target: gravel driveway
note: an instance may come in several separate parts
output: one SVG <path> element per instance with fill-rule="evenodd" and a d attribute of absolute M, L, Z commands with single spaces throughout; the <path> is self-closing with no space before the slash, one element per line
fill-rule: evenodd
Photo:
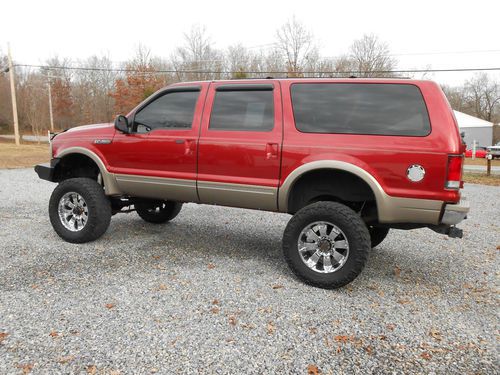
<path fill-rule="evenodd" d="M 158 226 L 142 222 L 135 213 L 115 216 L 107 233 L 99 241 L 82 245 L 69 244 L 59 239 L 50 226 L 47 211 L 48 198 L 55 185 L 38 179 L 32 170 L 0 170 L 0 367 L 0 374 L 23 373 L 143 374 L 156 373 L 347 373 L 499 373 L 497 338 L 499 331 L 498 317 L 497 278 L 500 237 L 500 188 L 469 184 L 465 190 L 473 206 L 470 218 L 463 224 L 464 240 L 450 239 L 426 229 L 411 231 L 392 231 L 384 242 L 374 250 L 362 275 L 348 287 L 333 291 L 321 290 L 301 284 L 289 271 L 281 255 L 281 236 L 289 216 L 255 211 L 188 204 L 172 223 Z"/>

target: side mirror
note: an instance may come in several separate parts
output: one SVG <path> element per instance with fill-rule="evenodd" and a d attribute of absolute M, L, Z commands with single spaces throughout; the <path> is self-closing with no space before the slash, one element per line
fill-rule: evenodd
<path fill-rule="evenodd" d="M 118 130 L 122 132 L 127 134 L 131 132 L 130 131 L 127 117 L 126 117 L 122 115 L 118 115 L 115 119 L 114 123 L 114 127 Z"/>

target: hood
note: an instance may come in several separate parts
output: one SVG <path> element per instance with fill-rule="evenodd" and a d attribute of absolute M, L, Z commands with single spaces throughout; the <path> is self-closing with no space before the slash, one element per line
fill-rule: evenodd
<path fill-rule="evenodd" d="M 79 126 L 69 129 L 63 133 L 60 133 L 59 136 L 68 137 L 80 137 L 91 136 L 93 137 L 97 135 L 110 135 L 114 134 L 115 129 L 114 128 L 114 124 L 110 123 L 101 123 L 103 124 L 98 124 Z"/>

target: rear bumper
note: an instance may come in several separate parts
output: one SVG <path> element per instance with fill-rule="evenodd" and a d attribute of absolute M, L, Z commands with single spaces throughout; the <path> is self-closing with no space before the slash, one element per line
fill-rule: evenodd
<path fill-rule="evenodd" d="M 441 224 L 450 225 L 455 225 L 467 218 L 467 215 L 470 209 L 469 201 L 464 197 L 462 197 L 459 203 L 453 204 L 445 204 L 443 211 L 443 214 L 441 220 Z"/>
<path fill-rule="evenodd" d="M 38 175 L 40 179 L 42 179 L 53 182 L 56 182 L 55 175 L 55 169 L 60 160 L 60 159 L 55 158 L 50 161 L 50 163 L 45 163 L 37 165 L 33 168 Z"/>

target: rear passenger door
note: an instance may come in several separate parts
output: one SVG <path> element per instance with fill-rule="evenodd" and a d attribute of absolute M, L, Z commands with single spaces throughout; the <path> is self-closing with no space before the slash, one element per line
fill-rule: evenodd
<path fill-rule="evenodd" d="M 277 210 L 277 191 L 279 180 L 282 137 L 282 127 L 281 94 L 278 81 L 258 81 L 254 83 L 216 83 L 210 86 L 204 112 L 198 151 L 198 194 L 201 202 L 231 206 L 270 210 Z"/>

